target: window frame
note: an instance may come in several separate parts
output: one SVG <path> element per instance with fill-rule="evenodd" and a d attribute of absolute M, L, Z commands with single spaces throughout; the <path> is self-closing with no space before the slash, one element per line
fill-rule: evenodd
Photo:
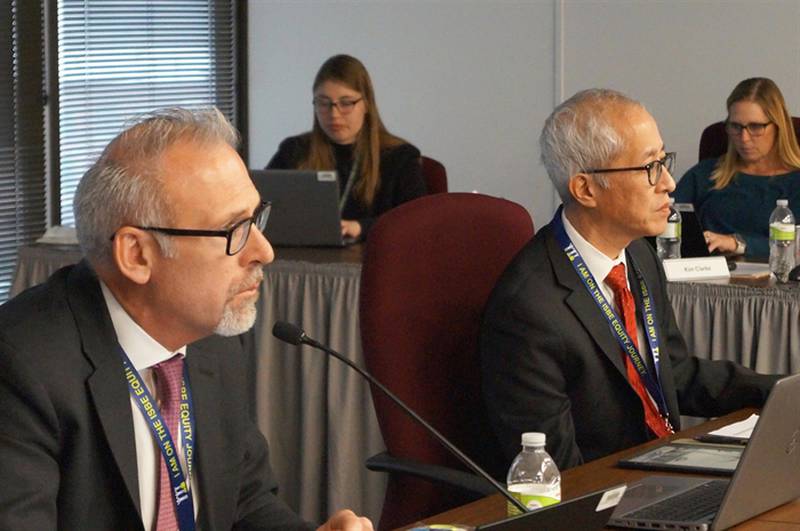
<path fill-rule="evenodd" d="M 2 90 L 3 95 L 2 112 L 5 127 L 1 144 L 0 161 L 2 165 L 0 188 L 4 193 L 0 198 L 0 270 L 2 274 L 0 285 L 0 303 L 5 301 L 13 284 L 20 247 L 32 243 L 47 227 L 46 151 L 45 124 L 43 113 L 45 93 L 44 66 L 43 3 L 23 0 L 14 0 L 0 7 L 3 26 L 2 42 L 6 47 L 0 51 L 3 55 Z"/>
<path fill-rule="evenodd" d="M 47 226 L 61 225 L 62 221 L 61 204 L 61 149 L 60 126 L 58 30 L 58 9 L 57 0 L 41 0 L 44 4 L 45 47 L 45 84 L 46 88 L 44 109 L 46 122 L 47 176 Z M 247 33 L 247 2 L 229 0 L 232 5 L 234 26 L 233 30 L 234 76 L 234 98 L 232 122 L 234 126 L 240 133 L 241 140 L 238 150 L 243 160 L 248 161 L 248 85 L 247 66 L 248 62 Z"/>

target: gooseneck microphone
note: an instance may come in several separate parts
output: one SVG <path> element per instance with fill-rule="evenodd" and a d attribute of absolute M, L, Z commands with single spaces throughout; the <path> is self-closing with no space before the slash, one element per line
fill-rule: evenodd
<path fill-rule="evenodd" d="M 339 353 L 307 336 L 305 332 L 298 326 L 284 321 L 276 321 L 272 333 L 278 339 L 293 345 L 299 345 L 304 344 L 323 351 L 341 361 L 356 371 L 372 385 L 387 396 L 415 421 L 421 425 L 441 443 L 445 448 L 459 459 L 471 470 L 487 481 L 516 507 L 524 513 L 529 512 L 527 508 L 489 474 L 473 461 L 438 431 L 408 406 L 399 398 L 369 373 Z"/>

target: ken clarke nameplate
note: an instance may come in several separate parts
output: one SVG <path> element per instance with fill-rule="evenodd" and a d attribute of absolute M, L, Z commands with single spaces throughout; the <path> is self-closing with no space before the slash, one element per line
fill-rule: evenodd
<path fill-rule="evenodd" d="M 721 256 L 714 256 L 710 257 L 667 259 L 663 260 L 663 265 L 667 279 L 670 281 L 680 281 L 722 279 L 730 278 L 730 273 L 725 257 Z"/>

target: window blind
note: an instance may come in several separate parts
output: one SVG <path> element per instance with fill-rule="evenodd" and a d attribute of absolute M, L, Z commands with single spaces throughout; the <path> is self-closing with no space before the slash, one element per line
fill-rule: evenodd
<path fill-rule="evenodd" d="M 60 188 L 60 224 L 74 225 L 72 202 L 75 189 L 82 175 L 104 147 L 130 119 L 158 108 L 172 106 L 195 107 L 215 105 L 236 125 L 236 0 L 58 0 L 58 164 Z"/>
<path fill-rule="evenodd" d="M 43 98 L 43 71 L 42 12 L 40 2 L 13 0 L 0 3 L 0 302 L 5 301 L 11 284 L 19 246 L 31 242 L 44 233 L 46 221 L 45 172 Z"/>

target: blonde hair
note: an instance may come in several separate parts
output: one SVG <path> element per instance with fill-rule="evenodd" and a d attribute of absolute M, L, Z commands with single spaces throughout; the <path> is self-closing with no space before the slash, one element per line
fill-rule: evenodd
<path fill-rule="evenodd" d="M 348 55 L 336 55 L 325 61 L 316 75 L 312 90 L 316 91 L 318 87 L 327 81 L 340 83 L 361 94 L 366 111 L 364 123 L 356 139 L 353 153 L 354 164 L 358 164 L 357 173 L 358 177 L 353 186 L 353 194 L 356 199 L 368 207 L 372 205 L 380 184 L 380 154 L 382 149 L 403 144 L 404 140 L 389 133 L 382 122 L 378 110 L 371 80 L 365 66 L 357 59 Z M 301 169 L 329 170 L 335 168 L 335 160 L 330 140 L 322 129 L 315 112 L 307 156 L 297 165 Z"/>
<path fill-rule="evenodd" d="M 792 120 L 786 107 L 785 101 L 777 85 L 771 79 L 758 77 L 743 80 L 735 87 L 726 102 L 726 107 L 729 113 L 733 104 L 743 101 L 748 101 L 758 104 L 771 122 L 777 129 L 776 141 L 777 145 L 777 153 L 782 163 L 789 167 L 800 168 L 800 148 L 797 141 Z M 741 167 L 741 159 L 731 139 L 729 137 L 727 151 L 719 160 L 710 178 L 714 183 L 713 189 L 720 190 L 729 185 Z"/>

